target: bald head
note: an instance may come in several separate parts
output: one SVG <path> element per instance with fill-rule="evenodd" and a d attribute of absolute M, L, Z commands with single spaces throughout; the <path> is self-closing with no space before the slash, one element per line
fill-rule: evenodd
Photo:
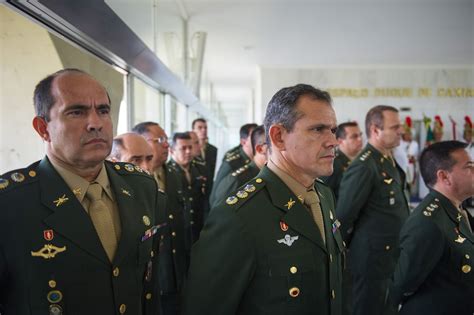
<path fill-rule="evenodd" d="M 113 143 L 112 150 L 110 157 L 112 160 L 131 163 L 139 166 L 143 169 L 147 170 L 151 172 L 152 168 L 153 153 L 152 149 L 144 137 L 138 134 L 134 133 L 126 133 L 118 136 L 113 139 Z"/>

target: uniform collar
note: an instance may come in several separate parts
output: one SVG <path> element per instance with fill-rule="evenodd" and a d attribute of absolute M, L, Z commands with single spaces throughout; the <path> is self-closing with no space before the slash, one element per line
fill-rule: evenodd
<path fill-rule="evenodd" d="M 304 197 L 307 192 L 308 188 L 303 185 L 297 181 L 292 177 L 281 169 L 270 159 L 269 160 L 267 164 L 267 167 L 280 178 L 283 182 L 298 198 L 302 203 Z M 314 184 L 309 187 L 311 188 L 315 185 Z"/>
<path fill-rule="evenodd" d="M 49 160 L 54 168 L 59 174 L 63 179 L 79 201 L 81 204 L 85 196 L 90 183 L 82 177 L 68 170 L 54 162 L 51 158 Z M 100 172 L 95 180 L 103 189 L 111 200 L 114 201 L 114 197 L 110 185 L 110 183 L 104 163 L 103 162 Z"/>

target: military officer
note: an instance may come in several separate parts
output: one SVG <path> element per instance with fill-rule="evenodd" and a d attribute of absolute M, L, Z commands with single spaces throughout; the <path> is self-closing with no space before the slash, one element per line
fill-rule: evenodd
<path fill-rule="evenodd" d="M 208 169 L 208 182 L 209 192 L 211 188 L 212 190 L 212 185 L 215 173 L 218 149 L 213 145 L 208 142 L 208 136 L 207 129 L 208 131 L 207 121 L 202 118 L 198 118 L 192 121 L 192 131 L 194 131 L 199 138 L 200 146 L 200 156 L 204 161 Z"/>
<path fill-rule="evenodd" d="M 268 166 L 263 167 L 258 177 L 243 185 L 222 204 L 212 210 L 199 241 L 193 247 L 188 286 L 186 290 L 183 314 L 199 315 L 204 314 L 226 315 L 239 314 L 253 315 L 260 314 L 328 314 L 335 315 L 341 313 L 341 281 L 343 244 L 338 228 L 339 224 L 334 215 L 334 202 L 330 188 L 315 180 L 318 176 L 329 175 L 332 171 L 332 163 L 334 158 L 336 119 L 329 94 L 307 85 L 300 84 L 278 91 L 268 105 L 265 118 L 265 129 L 267 136 L 267 144 L 271 145 Z M 215 292 L 226 298 L 215 301 Z"/>
<path fill-rule="evenodd" d="M 336 133 L 336 138 L 338 142 L 338 147 L 336 151 L 336 155 L 333 167 L 334 170 L 331 176 L 321 178 L 334 192 L 337 201 L 339 191 L 339 187 L 343 174 L 347 169 L 352 160 L 356 157 L 362 148 L 362 133 L 356 121 L 352 121 L 339 124 Z"/>
<path fill-rule="evenodd" d="M 217 186 L 220 182 L 226 175 L 231 173 L 237 170 L 243 166 L 250 163 L 252 160 L 252 149 L 250 137 L 252 130 L 257 127 L 257 124 L 247 124 L 242 126 L 240 130 L 240 145 L 230 150 L 224 157 L 221 165 L 214 181 L 214 184 Z"/>
<path fill-rule="evenodd" d="M 209 186 L 209 183 L 213 181 L 209 179 L 210 172 L 209 174 L 209 169 L 205 160 L 201 155 L 202 150 L 201 144 L 197 135 L 194 131 L 188 131 L 189 136 L 191 137 L 192 147 L 192 159 L 191 163 L 193 168 L 197 169 L 197 170 L 201 177 L 204 182 L 205 195 L 203 201 L 203 212 L 204 222 L 207 217 L 210 210 L 210 205 L 209 200 L 211 192 L 209 189 L 213 186 Z"/>
<path fill-rule="evenodd" d="M 187 271 L 189 263 L 189 252 L 186 248 L 185 238 L 186 234 L 184 228 L 184 213 L 185 203 L 181 179 L 180 175 L 175 168 L 167 165 L 166 162 L 168 155 L 168 138 L 165 132 L 160 125 L 154 122 L 142 122 L 133 127 L 133 131 L 140 134 L 146 139 L 153 149 L 154 153 L 158 158 L 154 159 L 155 163 L 154 168 L 152 172 L 159 186 L 167 194 L 167 206 L 165 212 L 167 226 L 163 230 L 164 239 L 162 241 L 160 253 L 159 275 L 162 310 L 164 315 L 176 315 L 180 313 L 181 297 L 183 288 L 185 284 Z"/>
<path fill-rule="evenodd" d="M 64 69 L 46 77 L 35 87 L 34 98 L 36 116 L 33 120 L 33 126 L 46 145 L 46 157 L 24 169 L 12 171 L 0 177 L 0 279 L 0 303 L 5 315 L 56 314 L 157 314 L 159 310 L 159 296 L 157 259 L 164 198 L 157 190 L 155 181 L 140 168 L 131 164 L 104 161 L 110 152 L 112 139 L 112 122 L 110 114 L 110 100 L 104 87 L 89 75 L 77 69 Z"/>
<path fill-rule="evenodd" d="M 229 194 L 248 181 L 257 176 L 267 161 L 267 146 L 265 142 L 265 131 L 263 125 L 260 125 L 253 130 L 251 136 L 251 140 L 253 151 L 253 161 L 250 163 L 243 166 L 230 174 L 226 175 L 219 185 L 214 188 L 211 194 L 211 206 L 214 207 L 226 198 Z"/>
<path fill-rule="evenodd" d="M 170 147 L 171 159 L 168 163 L 168 166 L 173 168 L 180 178 L 182 185 L 182 189 L 185 201 L 184 219 L 186 236 L 186 250 L 190 252 L 191 247 L 198 239 L 203 225 L 205 200 L 206 194 L 206 179 L 192 163 L 192 141 L 188 132 L 182 133 L 175 133 Z"/>
<path fill-rule="evenodd" d="M 400 239 L 401 254 L 394 275 L 394 281 L 390 292 L 396 306 L 401 306 L 400 313 L 407 315 L 429 314 L 434 315 L 450 314 L 469 315 L 474 314 L 474 235 L 472 231 L 474 221 L 461 206 L 462 201 L 474 194 L 474 163 L 466 151 L 466 144 L 458 141 L 446 141 L 433 144 L 424 150 L 420 159 L 421 173 L 426 184 L 430 188 L 430 192 L 414 211 L 402 228 Z"/>
<path fill-rule="evenodd" d="M 399 145 L 401 133 L 401 125 L 397 109 L 390 106 L 380 105 L 372 108 L 366 115 L 366 132 L 368 136 L 368 143 L 344 174 L 340 186 L 336 212 L 338 218 L 341 222 L 341 232 L 348 246 L 348 263 L 352 274 L 353 294 L 353 315 L 375 315 L 390 314 L 394 312 L 390 303 L 386 303 L 386 298 L 389 279 L 393 273 L 399 250 L 398 238 L 401 227 L 409 213 L 408 206 L 404 191 L 405 187 L 405 179 L 404 174 L 391 155 L 391 149 Z"/>
<path fill-rule="evenodd" d="M 153 157 L 153 152 L 150 146 L 147 142 L 142 136 L 135 133 L 125 133 L 114 137 L 112 145 L 112 150 L 109 159 L 114 162 L 124 162 L 131 163 L 138 166 L 144 170 L 145 170 L 151 173 L 153 169 L 152 165 Z"/>

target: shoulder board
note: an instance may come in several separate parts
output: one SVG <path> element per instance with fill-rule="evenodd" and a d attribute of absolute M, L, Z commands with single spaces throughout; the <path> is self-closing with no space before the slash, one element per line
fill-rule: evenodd
<path fill-rule="evenodd" d="M 265 182 L 260 178 L 256 177 L 242 186 L 236 191 L 226 199 L 226 204 L 236 209 L 240 208 L 244 204 L 254 196 L 259 191 L 265 186 Z"/>
<path fill-rule="evenodd" d="M 440 208 L 439 200 L 438 198 L 434 198 L 426 207 L 425 206 L 422 212 L 424 216 L 431 217 L 438 208 Z"/>
<path fill-rule="evenodd" d="M 373 152 L 369 149 L 367 150 L 366 150 L 360 153 L 358 157 L 360 161 L 365 161 L 372 153 Z"/>
<path fill-rule="evenodd" d="M 226 162 L 230 162 L 240 158 L 240 154 L 238 153 L 232 155 L 226 156 Z"/>
<path fill-rule="evenodd" d="M 152 178 L 150 172 L 141 168 L 138 166 L 130 163 L 118 162 L 109 162 L 113 164 L 112 165 L 113 169 L 115 169 L 117 173 L 124 175 L 142 175 L 147 177 Z"/>
<path fill-rule="evenodd" d="M 241 174 L 246 172 L 249 168 L 249 164 L 247 164 L 239 168 L 233 172 L 232 171 L 231 176 L 235 177 Z"/>
<path fill-rule="evenodd" d="M 6 173 L 0 176 L 0 193 L 19 187 L 23 186 L 26 184 L 33 182 L 37 180 L 36 175 L 37 177 L 36 169 L 40 161 L 32 164 L 26 168 L 14 170 Z"/>

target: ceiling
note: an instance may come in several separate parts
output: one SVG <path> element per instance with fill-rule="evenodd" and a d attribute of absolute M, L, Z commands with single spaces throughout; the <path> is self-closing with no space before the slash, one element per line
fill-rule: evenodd
<path fill-rule="evenodd" d="M 474 0 L 316 0 L 312 1 L 296 0 L 212 1 L 196 0 L 157 0 L 157 36 L 161 38 L 165 32 L 179 32 L 183 30 L 182 17 L 187 16 L 190 37 L 195 31 L 207 32 L 203 71 L 203 83 L 206 87 L 212 84 L 212 98 L 221 104 L 225 111 L 230 128 L 254 119 L 251 110 L 258 84 L 258 69 L 268 67 L 299 68 L 324 67 L 351 67 L 365 65 L 474 65 Z M 129 1 L 113 0 L 114 8 L 124 19 L 149 45 L 153 45 L 153 30 L 147 20 L 151 20 L 150 7 L 154 0 Z M 166 59 L 159 50 L 158 55 Z"/>

